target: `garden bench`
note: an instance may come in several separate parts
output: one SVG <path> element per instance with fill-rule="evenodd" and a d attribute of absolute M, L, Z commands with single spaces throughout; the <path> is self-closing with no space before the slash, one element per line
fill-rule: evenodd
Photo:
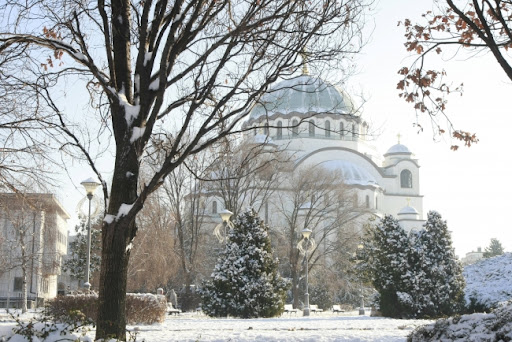
<path fill-rule="evenodd" d="M 292 304 L 285 304 L 284 309 L 284 313 L 290 313 L 288 314 L 295 313 L 295 315 L 298 311 L 298 309 L 294 309 Z"/>
<path fill-rule="evenodd" d="M 168 302 L 167 305 L 167 307 L 169 315 L 173 314 L 177 315 L 181 313 L 182 311 L 179 309 L 174 308 L 171 302 Z"/>
<path fill-rule="evenodd" d="M 337 313 L 344 312 L 346 311 L 340 308 L 342 307 L 339 305 L 333 305 L 332 307 L 332 311 Z"/>
<path fill-rule="evenodd" d="M 310 306 L 309 304 L 310 312 L 315 312 L 313 313 L 319 312 L 323 312 L 323 309 L 319 309 L 318 306 L 319 305 L 315 305 L 311 304 Z"/>

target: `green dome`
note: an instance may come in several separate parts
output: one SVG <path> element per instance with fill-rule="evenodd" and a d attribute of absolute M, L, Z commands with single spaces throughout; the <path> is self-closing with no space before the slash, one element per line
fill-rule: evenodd
<path fill-rule="evenodd" d="M 280 82 L 266 93 L 262 97 L 258 103 L 253 109 L 250 115 L 250 119 L 256 119 L 262 116 L 271 116 L 277 113 L 286 115 L 292 113 L 312 113 L 349 114 L 353 113 L 353 104 L 349 97 L 342 91 L 333 85 L 326 82 L 318 78 L 307 75 L 302 75 L 291 79 Z"/>

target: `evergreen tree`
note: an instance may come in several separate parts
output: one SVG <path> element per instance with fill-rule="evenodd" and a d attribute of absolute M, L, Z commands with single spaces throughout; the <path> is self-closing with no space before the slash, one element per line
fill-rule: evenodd
<path fill-rule="evenodd" d="M 414 285 L 413 294 L 416 312 L 415 317 L 436 317 L 458 313 L 464 307 L 464 292 L 465 282 L 462 273 L 462 266 L 456 258 L 447 224 L 436 211 L 430 211 L 427 215 L 427 221 L 425 225 L 425 229 L 419 232 L 414 242 L 417 260 L 414 272 L 417 281 Z"/>
<path fill-rule="evenodd" d="M 204 311 L 208 316 L 223 317 L 230 316 L 243 318 L 272 317 L 278 315 L 283 312 L 288 283 L 278 274 L 278 261 L 272 257 L 271 243 L 267 227 L 254 211 L 250 209 L 238 216 L 233 223 L 234 227 L 229 234 L 229 238 L 224 250 L 220 255 L 213 273 L 211 281 L 204 283 L 201 293 Z"/>
<path fill-rule="evenodd" d="M 74 241 L 69 244 L 70 251 L 68 253 L 70 257 L 64 261 L 62 268 L 64 272 L 68 272 L 74 278 L 80 280 L 85 278 L 86 259 L 87 251 L 87 222 L 85 217 L 80 217 L 80 223 L 74 227 L 77 234 Z M 101 232 L 92 226 L 91 227 L 91 244 L 90 267 L 90 271 L 91 279 L 94 272 L 99 270 L 101 262 L 100 252 L 101 248 Z"/>
<path fill-rule="evenodd" d="M 384 316 L 405 318 L 414 317 L 437 317 L 460 312 L 464 304 L 464 280 L 461 266 L 455 255 L 450 236 L 446 223 L 436 211 L 428 212 L 428 219 L 424 229 L 408 236 L 392 216 L 385 216 L 377 226 L 370 231 L 370 237 L 365 242 L 365 247 L 363 251 L 363 261 L 360 266 L 368 279 L 378 292 L 377 303 Z"/>
<path fill-rule="evenodd" d="M 379 306 L 383 315 L 389 317 L 402 317 L 407 316 L 410 311 L 411 305 L 411 296 L 409 293 L 412 274 L 410 260 L 411 252 L 407 235 L 394 218 L 390 215 L 386 215 L 374 229 L 370 230 L 370 238 L 365 241 L 363 250 L 361 254 L 362 261 L 359 266 L 368 277 L 379 294 L 376 304 Z"/>
<path fill-rule="evenodd" d="M 501 255 L 504 254 L 504 249 L 501 243 L 498 239 L 494 238 L 492 238 L 489 246 L 485 248 L 483 255 L 484 258 L 488 258 Z"/>

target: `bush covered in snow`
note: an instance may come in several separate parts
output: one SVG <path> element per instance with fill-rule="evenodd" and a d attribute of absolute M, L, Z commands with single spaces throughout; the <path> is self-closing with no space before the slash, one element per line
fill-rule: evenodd
<path fill-rule="evenodd" d="M 72 311 L 58 323 L 45 314 L 41 317 L 27 321 L 15 317 L 17 325 L 12 329 L 12 333 L 6 336 L 0 337 L 0 341 L 17 342 L 62 342 L 66 341 L 81 342 L 92 342 L 92 339 L 86 336 L 91 327 L 92 321 L 79 311 Z"/>
<path fill-rule="evenodd" d="M 489 314 L 483 313 L 477 313 L 447 318 L 438 320 L 434 323 L 417 328 L 407 339 L 408 342 L 449 341 L 482 342 L 480 341 L 501 341 L 505 342 L 512 341 L 512 301 L 508 301 L 500 305 Z"/>
<path fill-rule="evenodd" d="M 126 319 L 129 324 L 151 324 L 164 321 L 166 313 L 167 304 L 165 296 L 161 295 L 128 293 L 126 299 Z M 98 295 L 93 292 L 87 294 L 81 293 L 63 296 L 59 296 L 49 301 L 46 307 L 46 313 L 58 320 L 66 320 L 70 313 L 77 311 L 82 312 L 90 321 L 95 321 L 97 313 L 98 301 Z"/>
<path fill-rule="evenodd" d="M 268 228 L 253 210 L 248 210 L 237 217 L 233 222 L 234 228 L 230 231 L 224 251 L 220 255 L 212 275 L 212 280 L 204 283 L 201 292 L 203 302 L 202 309 L 208 316 L 223 317 L 230 316 L 244 318 L 271 317 L 281 314 L 284 309 L 285 298 L 288 284 L 278 273 L 278 261 L 272 257 L 271 241 L 268 232 Z"/>
<path fill-rule="evenodd" d="M 365 242 L 365 247 L 362 255 L 363 261 L 360 266 L 378 292 L 376 303 L 383 315 L 388 317 L 417 318 L 438 317 L 460 312 L 464 306 L 463 292 L 464 286 L 464 280 L 460 263 L 456 259 L 446 223 L 436 211 L 430 211 L 425 229 L 407 235 L 394 218 L 389 215 L 385 216 L 375 228 L 370 231 L 370 237 Z"/>
<path fill-rule="evenodd" d="M 476 263 L 465 267 L 463 273 L 466 280 L 465 298 L 468 312 L 479 312 L 488 311 L 497 306 L 499 302 L 507 301 L 512 298 L 512 253 L 508 253 L 488 259 L 483 259 Z"/>

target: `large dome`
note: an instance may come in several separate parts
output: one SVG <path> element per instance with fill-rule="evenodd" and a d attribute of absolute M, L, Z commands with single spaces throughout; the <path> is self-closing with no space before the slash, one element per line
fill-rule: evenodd
<path fill-rule="evenodd" d="M 333 85 L 326 82 L 318 78 L 307 75 L 302 75 L 291 79 L 280 82 L 263 95 L 259 102 L 253 109 L 250 115 L 251 120 L 263 116 L 271 116 L 277 113 L 284 114 L 288 114 L 293 112 L 300 113 L 307 113 L 311 112 L 318 113 L 345 114 L 353 113 L 353 104 L 349 97 L 342 91 Z"/>
<path fill-rule="evenodd" d="M 320 165 L 328 170 L 336 170 L 341 171 L 344 183 L 350 185 L 356 185 L 377 187 L 379 186 L 374 177 L 367 171 L 351 162 L 344 160 L 329 160 L 320 163 Z"/>

